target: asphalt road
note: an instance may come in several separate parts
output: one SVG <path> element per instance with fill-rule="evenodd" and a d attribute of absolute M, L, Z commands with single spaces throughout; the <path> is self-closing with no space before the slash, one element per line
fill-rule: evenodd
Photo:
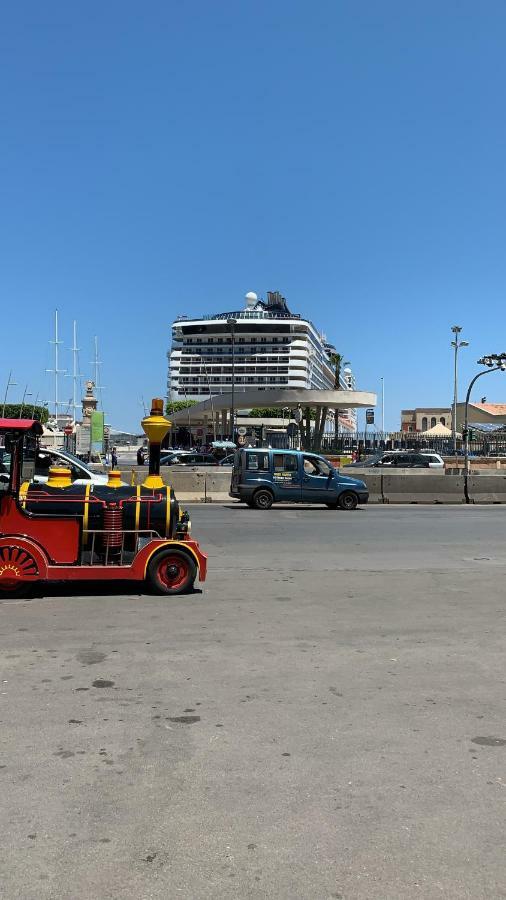
<path fill-rule="evenodd" d="M 278 898 L 289 900 L 391 900 L 506 897 L 506 864 L 503 850 L 506 794 L 505 543 L 506 508 L 500 507 L 372 507 L 351 513 L 305 508 L 276 508 L 266 513 L 233 506 L 192 506 L 193 530 L 210 556 L 209 578 L 202 592 L 171 600 L 121 591 L 108 595 L 58 588 L 32 601 L 5 601 L 0 605 L 1 691 L 0 775 L 1 891 L 6 900 L 100 900 Z"/>

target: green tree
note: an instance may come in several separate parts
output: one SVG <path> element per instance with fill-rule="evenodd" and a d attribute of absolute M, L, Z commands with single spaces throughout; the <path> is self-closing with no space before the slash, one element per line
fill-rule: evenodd
<path fill-rule="evenodd" d="M 273 418 L 283 418 L 283 412 L 282 408 L 278 407 L 265 408 L 252 408 L 250 411 L 250 416 L 256 418 L 262 418 L 266 417 Z"/>
<path fill-rule="evenodd" d="M 20 413 L 22 412 L 22 418 L 32 418 L 32 412 L 33 414 L 33 418 L 44 424 L 48 421 L 49 416 L 47 408 L 44 406 L 34 406 L 28 402 L 23 405 L 23 407 L 21 411 L 21 404 L 5 404 L 5 418 L 11 418 L 15 419 L 20 418 Z M 0 406 L 0 414 L 3 410 L 3 403 Z"/>
<path fill-rule="evenodd" d="M 170 415 L 193 406 L 197 405 L 198 401 L 194 400 L 184 400 L 182 401 L 169 401 L 166 405 L 166 414 Z"/>

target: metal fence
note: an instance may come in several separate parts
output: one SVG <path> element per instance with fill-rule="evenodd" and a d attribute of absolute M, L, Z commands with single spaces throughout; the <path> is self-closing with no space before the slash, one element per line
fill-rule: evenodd
<path fill-rule="evenodd" d="M 315 431 L 311 430 L 311 449 L 320 449 L 322 453 L 351 454 L 354 450 L 369 453 L 397 449 L 428 450 L 432 450 L 445 456 L 453 456 L 453 440 L 447 437 L 427 439 L 415 433 L 400 432 L 396 433 L 386 433 L 366 431 L 352 433 L 332 434 L 324 434 L 319 447 L 315 448 Z M 474 433 L 473 437 L 469 442 L 469 453 L 474 456 L 506 456 L 506 434 L 488 435 Z M 285 438 L 285 443 L 279 445 L 297 448 L 299 437 Z M 464 441 L 457 439 L 457 455 L 464 455 Z M 284 439 L 284 434 L 278 437 Z"/>

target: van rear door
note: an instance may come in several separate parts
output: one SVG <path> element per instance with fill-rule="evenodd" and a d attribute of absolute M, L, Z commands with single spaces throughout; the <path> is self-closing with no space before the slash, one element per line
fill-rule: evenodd
<path fill-rule="evenodd" d="M 237 491 L 240 483 L 240 478 L 242 459 L 244 455 L 244 451 L 237 450 L 234 455 L 233 467 L 232 471 L 231 482 L 231 491 Z"/>

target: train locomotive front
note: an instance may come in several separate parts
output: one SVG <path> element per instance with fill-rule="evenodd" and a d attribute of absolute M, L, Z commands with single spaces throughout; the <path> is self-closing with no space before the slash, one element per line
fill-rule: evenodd
<path fill-rule="evenodd" d="M 26 420 L 0 421 L 0 432 L 5 432 L 12 459 L 8 485 L 0 482 L 0 595 L 21 594 L 35 582 L 77 580 L 145 580 L 158 594 L 180 594 L 191 590 L 196 578 L 205 581 L 207 558 L 191 535 L 189 516 L 181 508 L 171 487 L 164 484 L 159 474 L 161 442 L 171 424 L 163 415 L 163 400 L 154 399 L 150 415 L 141 422 L 150 442 L 149 471 L 142 485 L 130 487 L 122 483 L 120 472 L 110 471 L 107 485 L 72 485 L 69 469 L 52 468 L 46 485 L 22 480 L 23 454 L 28 435 L 39 435 L 42 430 L 39 423 Z"/>

